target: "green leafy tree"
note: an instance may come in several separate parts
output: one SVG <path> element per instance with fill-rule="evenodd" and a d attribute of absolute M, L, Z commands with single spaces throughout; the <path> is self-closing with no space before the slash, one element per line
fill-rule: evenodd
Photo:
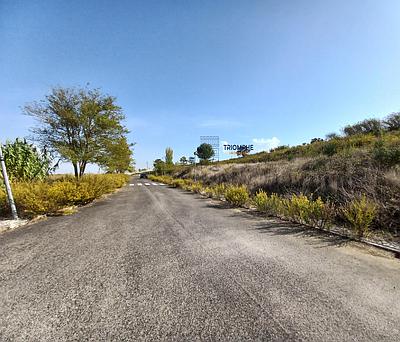
<path fill-rule="evenodd" d="M 324 140 L 320 138 L 312 138 L 310 142 L 310 144 L 313 144 L 319 142 L 323 142 Z"/>
<path fill-rule="evenodd" d="M 167 147 L 165 151 L 165 167 L 164 171 L 169 174 L 173 172 L 174 168 L 173 157 L 173 152 L 172 148 L 168 147 Z"/>
<path fill-rule="evenodd" d="M 166 165 L 166 164 L 163 160 L 159 159 L 156 159 L 153 163 L 155 173 L 158 175 L 161 175 L 165 173 Z"/>
<path fill-rule="evenodd" d="M 129 144 L 126 137 L 120 137 L 122 138 L 112 141 L 108 142 L 105 150 L 103 154 L 99 157 L 98 164 L 103 168 L 109 173 L 123 173 L 127 171 L 132 172 L 134 168 L 134 162 L 132 156 L 133 153 L 131 148 L 135 145 L 133 144 Z"/>
<path fill-rule="evenodd" d="M 83 175 L 88 163 L 100 163 L 108 152 L 108 148 L 122 139 L 129 132 L 122 123 L 125 118 L 120 107 L 116 103 L 116 98 L 111 96 L 102 94 L 99 89 L 89 89 L 63 88 L 53 88 L 49 95 L 45 96 L 44 100 L 27 105 L 24 109 L 24 113 L 35 118 L 39 125 L 32 129 L 34 140 L 51 152 L 60 156 L 63 160 L 71 162 L 74 168 L 74 173 L 77 178 Z"/>
<path fill-rule="evenodd" d="M 326 134 L 326 140 L 331 140 L 340 138 L 340 135 L 334 132 Z"/>
<path fill-rule="evenodd" d="M 187 165 L 188 163 L 188 159 L 184 156 L 183 155 L 180 159 L 180 164 L 183 165 Z"/>
<path fill-rule="evenodd" d="M 204 143 L 197 147 L 196 154 L 202 161 L 207 161 L 214 156 L 214 151 L 211 145 L 206 143 Z"/>
<path fill-rule="evenodd" d="M 52 158 L 46 150 L 39 150 L 34 145 L 30 144 L 25 140 L 19 140 L 18 138 L 13 142 L 7 142 L 3 149 L 4 158 L 8 174 L 11 180 L 25 181 L 38 180 L 44 180 L 53 169 L 51 166 Z"/>
<path fill-rule="evenodd" d="M 168 165 L 172 165 L 173 163 L 173 152 L 172 148 L 168 147 L 167 147 L 165 151 L 165 163 Z"/>

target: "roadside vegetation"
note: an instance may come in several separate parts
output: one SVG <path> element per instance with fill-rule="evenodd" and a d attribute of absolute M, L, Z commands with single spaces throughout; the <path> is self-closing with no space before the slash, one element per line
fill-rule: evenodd
<path fill-rule="evenodd" d="M 341 134 L 331 133 L 324 139 L 318 138 L 298 146 L 281 146 L 270 151 L 254 154 L 247 154 L 242 157 L 214 163 L 191 165 L 177 165 L 164 182 L 168 184 L 168 180 L 185 189 L 190 190 L 194 187 L 196 191 L 210 197 L 224 199 L 233 205 L 247 206 L 251 205 L 268 215 L 275 216 L 295 222 L 326 229 L 333 225 L 349 227 L 355 236 L 384 235 L 386 238 L 400 240 L 400 113 L 394 113 L 382 120 L 369 119 L 343 128 Z M 248 201 L 237 200 L 248 196 Z"/>
<path fill-rule="evenodd" d="M 45 178 L 45 180 L 29 181 L 17 181 L 12 183 L 14 199 L 20 216 L 26 218 L 32 218 L 38 215 L 59 215 L 73 212 L 75 206 L 83 205 L 101 197 L 106 194 L 112 192 L 126 184 L 129 176 L 122 174 L 92 174 L 90 175 L 85 175 L 78 179 L 70 175 L 65 175 Z M 9 208 L 4 188 L 0 187 L 0 217 L 5 217 L 9 215 Z"/>
<path fill-rule="evenodd" d="M 15 142 L 8 142 L 4 147 L 4 156 L 16 206 L 20 217 L 29 218 L 44 214 L 53 215 L 71 212 L 75 206 L 86 204 L 94 200 L 123 186 L 128 180 L 128 176 L 124 174 L 100 174 L 84 175 L 78 178 L 72 175 L 50 175 L 55 167 L 51 167 L 51 156 L 45 151 L 41 151 L 33 145 L 24 140 L 17 139 Z M 6 217 L 10 215 L 9 207 L 3 182 L 1 180 L 0 187 L 0 217 Z"/>
<path fill-rule="evenodd" d="M 329 229 L 335 221 L 335 216 L 341 214 L 356 237 L 363 237 L 368 235 L 371 223 L 376 216 L 376 206 L 371 202 L 368 201 L 364 195 L 361 199 L 356 199 L 342 207 L 336 208 L 330 201 L 325 202 L 319 197 L 315 199 L 310 198 L 302 194 L 293 194 L 289 197 L 284 197 L 274 193 L 268 194 L 261 190 L 252 196 L 246 186 L 242 185 L 238 186 L 234 185 L 218 184 L 210 186 L 206 186 L 201 182 L 188 179 L 175 179 L 170 176 L 162 176 L 150 175 L 149 178 L 154 181 L 161 182 L 179 188 L 197 193 L 212 198 L 225 201 L 234 207 L 254 207 L 259 211 L 269 216 L 274 216 L 282 219 L 301 224 L 325 229 Z"/>
<path fill-rule="evenodd" d="M 55 215 L 73 211 L 73 207 L 86 204 L 121 187 L 128 181 L 128 176 L 123 173 L 133 170 L 132 144 L 128 143 L 127 136 L 128 131 L 123 123 L 124 116 L 114 97 L 102 94 L 98 89 L 81 89 L 56 87 L 41 101 L 32 103 L 24 107 L 24 114 L 34 117 L 38 125 L 32 129 L 33 135 L 30 139 L 33 143 L 29 143 L 26 139 L 17 139 L 13 141 L 7 141 L 3 147 L 4 159 L 19 217 L 31 218 L 40 215 Z M 10 213 L 2 176 L 0 176 L 0 217 L 7 217 Z M 54 173 L 60 162 L 71 162 L 75 175 L 55 175 Z M 106 174 L 85 175 L 87 164 L 97 164 Z"/>

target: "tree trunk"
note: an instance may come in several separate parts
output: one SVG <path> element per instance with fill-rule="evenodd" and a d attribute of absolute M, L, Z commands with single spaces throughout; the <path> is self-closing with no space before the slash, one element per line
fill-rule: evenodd
<path fill-rule="evenodd" d="M 87 161 L 82 161 L 80 164 L 80 176 L 81 178 L 84 174 L 87 163 Z"/>
<path fill-rule="evenodd" d="M 73 162 L 74 174 L 77 179 L 79 178 L 78 165 L 76 162 Z"/>

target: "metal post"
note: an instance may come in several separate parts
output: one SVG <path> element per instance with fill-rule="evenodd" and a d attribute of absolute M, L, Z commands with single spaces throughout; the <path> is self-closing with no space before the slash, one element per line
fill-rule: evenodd
<path fill-rule="evenodd" d="M 1 166 L 4 182 L 6 188 L 8 199 L 12 214 L 13 218 L 13 219 L 17 220 L 18 216 L 15 204 L 13 197 L 12 192 L 7 173 L 6 168 L 6 167 L 2 151 L 2 146 L 0 142 L 0 160 Z"/>
<path fill-rule="evenodd" d="M 196 182 L 196 157 L 197 155 L 195 150 L 194 155 L 194 179 Z"/>

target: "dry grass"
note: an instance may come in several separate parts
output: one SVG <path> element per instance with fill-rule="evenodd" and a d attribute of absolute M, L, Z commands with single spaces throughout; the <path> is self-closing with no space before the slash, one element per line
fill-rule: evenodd
<path fill-rule="evenodd" d="M 369 152 L 364 150 L 355 150 L 350 153 L 331 156 L 320 156 L 313 158 L 297 158 L 290 161 L 284 160 L 259 163 L 231 164 L 221 164 L 205 166 L 197 166 L 196 170 L 192 169 L 185 171 L 176 176 L 184 178 L 193 178 L 194 176 L 205 185 L 210 187 L 219 184 L 245 185 L 253 196 L 258 190 L 263 190 L 270 194 L 275 193 L 289 198 L 292 194 L 303 194 L 315 199 L 319 197 L 336 205 L 340 206 L 359 198 L 363 193 L 372 201 L 377 204 L 377 214 L 372 227 L 382 229 L 396 235 L 400 234 L 400 173 L 398 168 L 384 169 L 380 168 L 374 160 Z"/>

